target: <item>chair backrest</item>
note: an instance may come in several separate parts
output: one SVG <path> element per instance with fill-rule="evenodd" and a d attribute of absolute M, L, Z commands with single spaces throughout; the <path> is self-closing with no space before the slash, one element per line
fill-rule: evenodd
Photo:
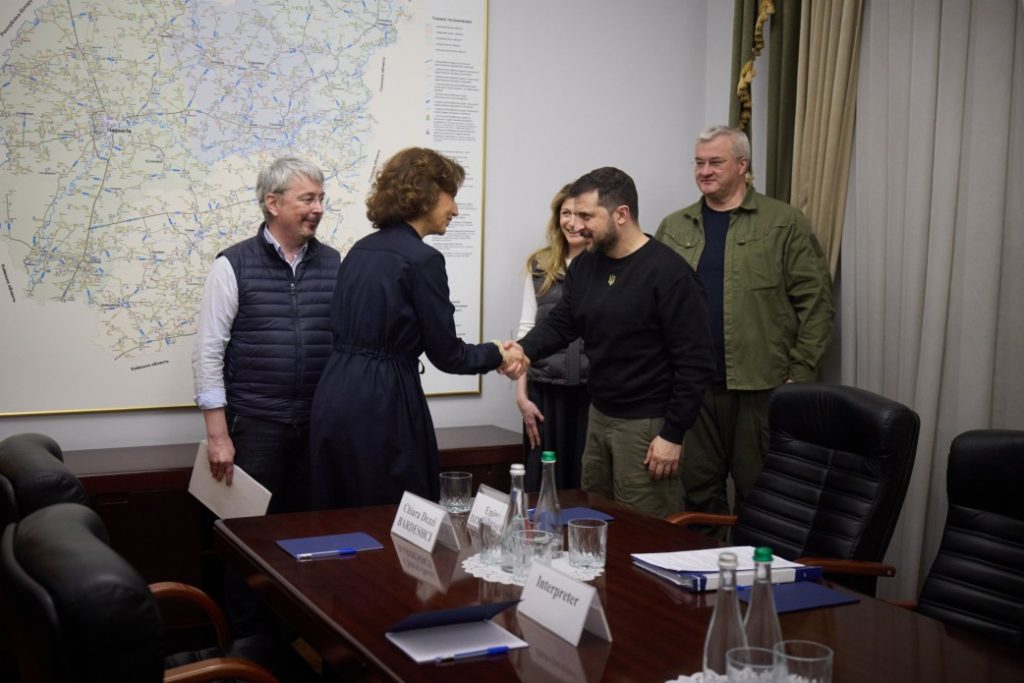
<path fill-rule="evenodd" d="M 948 513 L 940 548 L 922 589 L 916 610 L 944 622 L 964 627 L 1011 646 L 1024 647 L 1024 431 L 998 430 L 979 430 L 962 433 L 951 444 L 947 472 Z"/>
<path fill-rule="evenodd" d="M 52 438 L 41 434 L 25 433 L 11 436 L 0 442 L 0 528 L 46 506 L 61 502 L 86 503 L 86 495 L 79 479 L 64 465 L 62 449 Z"/>
<path fill-rule="evenodd" d="M 815 384 L 788 384 L 775 389 L 769 407 L 770 444 L 759 479 L 740 510 L 732 541 L 742 545 L 769 545 L 777 555 L 790 559 L 812 556 L 881 562 L 900 514 L 915 458 L 919 426 L 918 414 L 904 405 L 865 390 L 841 385 Z"/>
<path fill-rule="evenodd" d="M 15 650 L 23 680 L 49 682 L 154 682 L 163 680 L 162 624 L 156 601 L 142 577 L 122 558 L 107 545 L 105 528 L 93 510 L 75 503 L 59 503 L 37 511 L 6 527 L 0 540 L 0 582 L 11 601 L 18 627 L 13 634 L 19 641 Z"/>

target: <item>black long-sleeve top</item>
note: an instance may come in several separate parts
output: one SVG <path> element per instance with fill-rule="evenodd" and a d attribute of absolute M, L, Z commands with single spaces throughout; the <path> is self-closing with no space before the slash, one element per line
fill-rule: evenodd
<path fill-rule="evenodd" d="M 520 342 L 529 358 L 542 358 L 582 336 L 591 362 L 589 388 L 593 405 L 605 415 L 620 418 L 666 418 L 659 436 L 678 445 L 697 417 L 705 389 L 712 380 L 715 367 L 704 295 L 691 267 L 670 248 L 652 238 L 636 251 L 618 260 L 599 253 L 584 252 L 574 259 L 567 272 L 562 300 Z"/>

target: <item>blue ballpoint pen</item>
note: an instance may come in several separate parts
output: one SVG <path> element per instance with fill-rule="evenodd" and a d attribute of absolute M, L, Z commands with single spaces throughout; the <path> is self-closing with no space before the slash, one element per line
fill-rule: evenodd
<path fill-rule="evenodd" d="M 357 553 L 356 548 L 338 548 L 340 549 L 335 549 L 320 551 L 301 553 L 297 555 L 297 560 L 308 560 L 331 557 L 353 555 Z"/>
<path fill-rule="evenodd" d="M 495 655 L 504 654 L 508 652 L 510 648 L 507 646 L 496 646 L 484 649 L 456 653 L 448 656 L 438 657 L 435 659 L 435 663 L 440 663 L 458 661 L 471 658 L 483 657 Z"/>

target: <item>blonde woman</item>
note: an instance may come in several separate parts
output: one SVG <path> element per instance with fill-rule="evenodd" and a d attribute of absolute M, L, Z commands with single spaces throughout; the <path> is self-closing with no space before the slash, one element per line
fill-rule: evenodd
<path fill-rule="evenodd" d="M 557 456 L 556 477 L 559 488 L 580 488 L 581 458 L 585 442 L 589 399 L 586 383 L 589 363 L 583 351 L 582 339 L 576 339 L 567 347 L 545 358 L 537 359 L 517 384 L 517 404 L 523 417 L 526 458 L 526 485 L 528 490 L 538 490 L 540 483 L 540 469 L 539 454 L 541 450 L 554 450 Z M 547 245 L 528 256 L 521 317 L 517 338 L 522 338 L 561 299 L 563 282 L 568 265 L 586 246 L 586 240 L 577 232 L 573 232 L 573 199 L 568 196 L 569 185 L 565 185 L 553 198 L 546 233 Z"/>

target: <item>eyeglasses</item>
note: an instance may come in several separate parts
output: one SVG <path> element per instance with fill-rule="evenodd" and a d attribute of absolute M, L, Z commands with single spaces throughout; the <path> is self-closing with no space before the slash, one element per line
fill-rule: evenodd
<path fill-rule="evenodd" d="M 700 170 L 706 166 L 711 168 L 713 170 L 718 170 L 726 164 L 728 160 L 720 158 L 714 158 L 709 160 L 701 159 L 694 159 L 693 164 L 696 169 Z"/>

